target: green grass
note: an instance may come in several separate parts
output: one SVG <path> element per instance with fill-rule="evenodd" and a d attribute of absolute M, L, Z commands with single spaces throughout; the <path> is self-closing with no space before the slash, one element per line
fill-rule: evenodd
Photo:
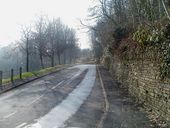
<path fill-rule="evenodd" d="M 22 79 L 25 79 L 33 76 L 35 75 L 31 72 L 24 72 L 26 73 L 22 73 Z M 19 79 L 19 75 L 18 76 L 17 74 L 16 79 Z"/>
<path fill-rule="evenodd" d="M 34 74 L 30 72 L 24 72 L 26 73 L 22 73 L 22 79 L 24 79 L 34 76 Z M 8 79 L 3 79 L 2 82 L 4 84 L 11 83 L 11 78 L 6 78 Z M 18 75 L 14 76 L 13 80 L 15 81 L 16 80 L 20 79 L 20 77 L 21 76 Z"/>
<path fill-rule="evenodd" d="M 54 67 L 50 67 L 48 68 L 42 69 L 38 71 L 34 71 L 33 74 L 36 75 L 42 75 L 53 71 L 57 69 Z"/>
<path fill-rule="evenodd" d="M 22 79 L 26 79 L 34 76 L 39 76 L 47 74 L 53 71 L 55 71 L 59 68 L 64 66 L 62 65 L 57 65 L 59 66 L 51 67 L 43 69 L 37 71 L 29 72 L 22 73 Z M 2 82 L 4 84 L 11 83 L 11 79 L 9 78 L 5 79 L 3 79 Z M 20 78 L 19 74 L 18 76 L 17 74 L 16 77 L 15 75 L 13 79 L 15 80 L 13 81 L 18 80 L 20 79 Z"/>
<path fill-rule="evenodd" d="M 9 78 L 5 79 L 3 79 L 2 82 L 2 84 L 10 83 L 11 81 L 11 79 Z"/>

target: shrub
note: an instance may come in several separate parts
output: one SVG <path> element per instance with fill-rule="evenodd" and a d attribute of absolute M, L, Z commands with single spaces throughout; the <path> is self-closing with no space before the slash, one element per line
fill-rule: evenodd
<path fill-rule="evenodd" d="M 148 27 L 144 26 L 139 26 L 137 30 L 133 35 L 133 40 L 134 40 L 140 44 L 142 46 L 144 46 L 148 44 L 151 36 L 151 31 Z"/>
<path fill-rule="evenodd" d="M 104 60 L 104 66 L 108 69 L 110 69 L 111 63 L 111 57 L 109 56 L 105 56 L 103 62 Z"/>
<path fill-rule="evenodd" d="M 119 42 L 120 41 L 127 36 L 128 32 L 126 28 L 122 27 L 118 27 L 114 32 L 113 36 L 116 41 Z"/>

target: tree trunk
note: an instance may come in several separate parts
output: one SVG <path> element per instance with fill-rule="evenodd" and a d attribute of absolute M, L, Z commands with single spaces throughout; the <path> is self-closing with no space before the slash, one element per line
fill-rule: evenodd
<path fill-rule="evenodd" d="M 51 67 L 54 67 L 54 56 L 52 56 L 51 59 Z"/>
<path fill-rule="evenodd" d="M 54 67 L 54 51 L 52 51 L 51 62 L 51 66 Z"/>
<path fill-rule="evenodd" d="M 71 53 L 69 57 L 70 61 L 70 65 L 72 62 L 72 57 Z"/>
<path fill-rule="evenodd" d="M 165 11 L 168 18 L 170 21 L 170 16 L 168 12 L 168 9 L 166 8 L 166 4 L 165 6 L 164 0 L 161 0 Z"/>
<path fill-rule="evenodd" d="M 28 43 L 28 39 L 27 37 L 26 48 L 26 72 L 29 72 L 29 49 L 28 45 L 29 41 Z"/>
<path fill-rule="evenodd" d="M 64 64 L 66 64 L 66 51 L 64 51 Z"/>
<path fill-rule="evenodd" d="M 58 58 L 58 62 L 60 66 L 61 63 L 60 54 L 57 54 Z"/>
<path fill-rule="evenodd" d="M 40 55 L 40 58 L 41 68 L 44 69 L 43 57 L 41 53 Z"/>

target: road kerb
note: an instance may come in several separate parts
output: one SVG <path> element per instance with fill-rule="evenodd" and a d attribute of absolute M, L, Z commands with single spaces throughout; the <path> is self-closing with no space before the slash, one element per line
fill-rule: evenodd
<path fill-rule="evenodd" d="M 48 75 L 50 75 L 54 73 L 56 73 L 63 70 L 68 68 L 73 66 L 71 64 L 70 66 L 66 66 L 58 69 L 55 71 L 50 72 L 42 75 L 36 76 L 31 77 L 24 80 L 20 81 L 17 83 L 13 84 L 13 86 L 10 86 L 10 87 L 3 90 L 0 90 L 0 94 L 2 94 L 16 88 L 25 84 L 29 83 L 38 79 L 44 77 Z M 8 83 L 11 84 L 13 83 Z"/>
<path fill-rule="evenodd" d="M 99 122 L 97 123 L 96 128 L 102 128 L 103 126 L 103 122 L 105 119 L 109 110 L 109 104 L 106 91 L 105 90 L 104 84 L 102 79 L 100 71 L 98 65 L 97 66 L 97 70 L 101 85 L 104 98 L 105 102 L 104 100 L 105 103 L 104 108 L 105 106 L 104 111 L 104 112 Z"/>

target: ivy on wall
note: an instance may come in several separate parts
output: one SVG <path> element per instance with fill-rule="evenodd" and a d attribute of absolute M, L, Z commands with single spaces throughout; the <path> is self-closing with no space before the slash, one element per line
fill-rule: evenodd
<path fill-rule="evenodd" d="M 163 78 L 167 77 L 170 78 L 170 23 L 169 23 L 164 27 L 163 27 L 160 29 L 154 29 L 156 28 L 151 29 L 150 27 L 144 26 L 139 26 L 139 27 L 135 33 L 133 35 L 133 40 L 134 40 L 142 47 L 156 47 L 160 50 L 157 52 L 160 52 L 161 56 L 160 74 L 160 77 Z"/>
<path fill-rule="evenodd" d="M 163 61 L 160 68 L 160 74 L 162 78 L 166 77 L 170 78 L 170 22 L 167 26 L 166 24 L 165 30 L 164 28 L 163 33 L 164 39 L 162 45 L 161 50 L 163 54 Z"/>

